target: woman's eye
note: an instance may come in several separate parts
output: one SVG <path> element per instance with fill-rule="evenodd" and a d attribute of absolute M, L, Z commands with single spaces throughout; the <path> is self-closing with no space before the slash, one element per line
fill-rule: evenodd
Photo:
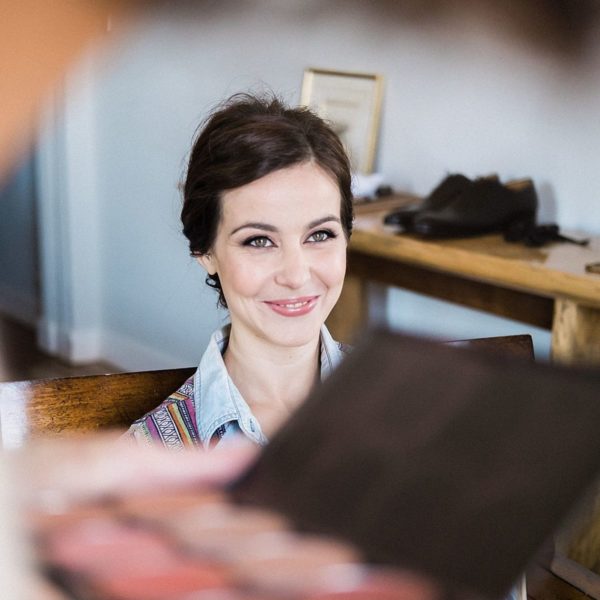
<path fill-rule="evenodd" d="M 264 236 L 258 236 L 249 239 L 244 242 L 244 245 L 260 248 L 264 248 L 272 246 L 273 244 L 270 239 Z"/>
<path fill-rule="evenodd" d="M 315 242 L 323 242 L 336 236 L 330 231 L 326 230 L 321 230 L 311 234 L 308 239 L 308 241 Z"/>

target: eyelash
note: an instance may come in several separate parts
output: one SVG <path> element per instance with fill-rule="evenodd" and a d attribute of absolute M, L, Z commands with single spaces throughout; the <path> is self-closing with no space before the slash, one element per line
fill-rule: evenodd
<path fill-rule="evenodd" d="M 255 248 L 268 248 L 274 246 L 273 242 L 266 236 L 254 236 L 247 239 L 243 242 L 242 246 L 249 246 Z M 314 232 L 310 234 L 309 239 L 314 236 L 318 234 L 326 234 L 326 238 L 320 241 L 313 241 L 309 243 L 319 244 L 327 241 L 327 240 L 336 238 L 337 234 L 332 231 L 328 229 L 323 229 Z M 266 240 L 270 243 L 264 246 L 256 245 L 257 240 Z"/>
<path fill-rule="evenodd" d="M 257 248 L 264 248 L 271 247 L 273 244 L 271 240 L 268 237 L 264 236 L 254 236 L 244 241 L 242 245 Z M 254 242 L 257 242 L 259 240 L 267 240 L 269 243 L 269 245 L 263 246 L 258 245 Z"/>
<path fill-rule="evenodd" d="M 312 242 L 315 243 L 321 243 L 330 239 L 333 239 L 337 237 L 337 234 L 336 234 L 332 231 L 328 229 L 324 229 L 313 232 L 309 237 L 309 238 L 314 236 L 318 234 L 326 234 L 326 238 L 320 242 Z"/>

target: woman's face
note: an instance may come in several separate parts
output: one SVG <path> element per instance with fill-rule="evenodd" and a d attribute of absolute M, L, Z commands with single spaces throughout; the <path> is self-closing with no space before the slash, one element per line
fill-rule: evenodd
<path fill-rule="evenodd" d="M 308 162 L 273 172 L 251 183 L 224 193 L 221 200 L 222 214 L 213 248 L 209 254 L 199 257 L 201 263 L 210 274 L 217 273 L 229 308 L 232 326 L 236 336 L 249 336 L 283 346 L 299 346 L 314 341 L 323 323 L 338 299 L 342 288 L 346 265 L 346 240 L 341 223 L 341 196 L 335 180 L 318 166 Z"/>

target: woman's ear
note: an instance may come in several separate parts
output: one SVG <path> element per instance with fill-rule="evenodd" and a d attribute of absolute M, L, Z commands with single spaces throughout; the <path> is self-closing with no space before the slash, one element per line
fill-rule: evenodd
<path fill-rule="evenodd" d="M 208 275 L 212 276 L 217 272 L 216 263 L 214 257 L 211 253 L 207 253 L 202 255 L 196 256 L 196 259 L 201 266 L 207 271 Z"/>

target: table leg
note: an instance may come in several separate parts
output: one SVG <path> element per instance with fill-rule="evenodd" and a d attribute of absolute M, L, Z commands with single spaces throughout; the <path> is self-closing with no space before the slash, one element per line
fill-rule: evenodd
<path fill-rule="evenodd" d="M 573 301 L 556 299 L 554 307 L 554 313 L 552 329 L 552 358 L 554 362 L 577 364 L 600 365 L 600 310 L 580 305 Z"/>
<path fill-rule="evenodd" d="M 558 363 L 579 364 L 594 366 L 600 365 L 600 310 L 580 305 L 572 301 L 557 299 L 555 303 L 552 333 L 552 360 Z M 591 494 L 584 506 L 558 534 L 556 540 L 557 548 L 571 559 L 600 574 L 600 485 L 596 492 Z"/>

